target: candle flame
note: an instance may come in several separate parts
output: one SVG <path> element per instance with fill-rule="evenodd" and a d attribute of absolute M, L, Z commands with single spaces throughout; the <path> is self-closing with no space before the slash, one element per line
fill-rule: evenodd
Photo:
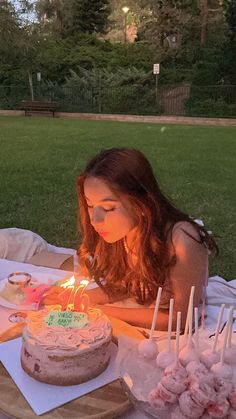
<path fill-rule="evenodd" d="M 85 279 L 84 279 L 80 281 L 80 284 L 85 286 L 86 287 L 89 283 L 89 281 Z"/>
<path fill-rule="evenodd" d="M 66 288 L 74 285 L 75 281 L 75 279 L 74 275 L 66 281 L 62 286 L 64 288 Z"/>

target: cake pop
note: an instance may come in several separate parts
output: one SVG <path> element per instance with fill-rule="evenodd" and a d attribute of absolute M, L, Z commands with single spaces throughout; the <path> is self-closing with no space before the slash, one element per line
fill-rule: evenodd
<path fill-rule="evenodd" d="M 171 417 L 169 418 L 174 419 L 189 419 L 189 416 L 186 416 L 181 410 L 179 406 L 176 406 L 176 409 L 171 413 Z"/>
<path fill-rule="evenodd" d="M 220 353 L 216 351 L 217 343 L 218 343 L 219 333 L 221 325 L 225 304 L 221 304 L 221 308 L 218 316 L 216 329 L 215 332 L 215 336 L 212 349 L 208 349 L 204 350 L 200 356 L 200 360 L 206 367 L 210 369 L 212 365 L 220 361 Z"/>
<path fill-rule="evenodd" d="M 161 381 L 164 387 L 168 390 L 175 394 L 179 394 L 178 395 L 185 391 L 187 388 L 188 382 L 187 377 L 182 378 L 175 374 L 167 376 L 163 376 Z"/>
<path fill-rule="evenodd" d="M 195 359 L 189 362 L 186 367 L 186 371 L 188 372 L 189 376 L 190 379 L 194 378 L 194 380 L 201 378 L 201 377 L 206 375 L 208 372 L 207 367 L 206 369 L 205 365 L 200 362 L 199 343 L 198 322 L 198 309 L 196 306 L 194 309 L 194 323 L 195 327 L 194 342 Z"/>
<path fill-rule="evenodd" d="M 190 418 L 200 418 L 202 415 L 204 411 L 204 408 L 202 407 L 192 399 L 191 392 L 188 390 L 186 391 L 180 395 L 179 401 L 179 405 L 182 412 Z"/>
<path fill-rule="evenodd" d="M 205 409 L 210 404 L 217 402 L 216 401 L 216 392 L 213 388 L 212 386 L 211 386 L 203 380 L 198 380 L 200 381 L 195 381 L 191 383 L 189 388 L 191 395 L 192 399 L 199 405 Z"/>
<path fill-rule="evenodd" d="M 170 299 L 169 311 L 168 328 L 168 329 L 167 350 L 159 352 L 156 359 L 157 366 L 162 369 L 164 369 L 169 365 L 173 363 L 175 358 L 174 352 L 171 349 L 171 337 L 172 329 L 173 309 L 173 304 L 174 300 Z"/>
<path fill-rule="evenodd" d="M 155 306 L 152 322 L 152 324 L 149 338 L 141 341 L 138 346 L 138 350 L 139 354 L 146 358 L 151 359 L 155 358 L 157 354 L 158 350 L 157 344 L 156 343 L 153 339 L 153 334 L 155 329 L 158 312 L 161 297 L 162 289 L 160 286 L 158 289 L 158 291 Z"/>
<path fill-rule="evenodd" d="M 223 349 L 222 347 L 221 353 L 220 362 L 217 363 L 212 365 L 211 370 L 215 375 L 224 379 L 228 379 L 228 380 L 232 379 L 233 375 L 232 367 L 229 365 L 224 363 L 224 359 L 226 346 L 231 325 L 231 317 L 233 309 L 233 307 L 229 308 L 229 313 L 224 336 Z"/>
<path fill-rule="evenodd" d="M 207 410 L 210 415 L 214 418 L 225 418 L 229 410 L 229 406 L 230 407 L 229 403 L 225 398 L 225 400 L 219 403 L 213 403 L 208 406 Z"/>
<path fill-rule="evenodd" d="M 236 387 L 233 387 L 230 392 L 229 395 L 229 400 L 232 407 L 232 408 L 236 410 Z"/>
<path fill-rule="evenodd" d="M 236 410 L 235 410 L 231 408 L 230 408 L 228 412 L 228 414 L 227 418 L 230 419 L 236 419 Z"/>
<path fill-rule="evenodd" d="M 159 393 L 157 388 L 151 390 L 148 396 L 148 400 L 150 404 L 153 408 L 157 410 L 161 410 L 165 409 L 166 405 L 166 403 L 161 397 L 160 399 Z"/>
<path fill-rule="evenodd" d="M 214 383 L 214 387 L 217 393 L 217 396 L 218 400 L 222 400 L 223 399 L 228 398 L 233 388 L 233 386 L 232 382 L 224 379 L 220 377 L 215 376 Z"/>
<path fill-rule="evenodd" d="M 184 378 L 183 379 L 187 377 L 187 373 L 184 367 L 180 364 L 179 359 L 179 350 L 180 334 L 181 316 L 181 312 L 178 312 L 177 315 L 176 334 L 176 338 L 175 355 L 175 361 L 166 368 L 164 372 L 164 375 L 168 376 L 170 375 L 174 376 L 174 375 L 180 379 Z"/>
<path fill-rule="evenodd" d="M 158 384 L 157 387 L 158 393 L 161 399 L 166 402 L 173 403 L 177 401 L 177 393 L 174 393 L 166 388 L 163 384 L 163 383 L 162 379 Z"/>
<path fill-rule="evenodd" d="M 236 362 L 236 345 L 232 344 L 232 337 L 233 329 L 232 331 L 233 321 L 233 311 L 232 309 L 230 316 L 230 328 L 228 336 L 227 346 L 225 352 L 225 362 L 229 364 L 235 364 Z"/>

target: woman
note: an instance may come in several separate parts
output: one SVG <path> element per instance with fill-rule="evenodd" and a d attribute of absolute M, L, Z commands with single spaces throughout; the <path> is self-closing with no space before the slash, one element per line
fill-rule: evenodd
<path fill-rule="evenodd" d="M 101 305 L 104 312 L 134 325 L 144 327 L 150 327 L 153 315 L 153 306 L 159 285 L 163 290 L 156 328 L 163 330 L 167 329 L 169 300 L 174 297 L 174 313 L 182 311 L 182 327 L 185 323 L 191 286 L 195 285 L 194 305 L 199 306 L 208 274 L 208 251 L 217 250 L 215 242 L 203 227 L 198 225 L 192 218 L 175 207 L 162 193 L 155 178 L 151 167 L 145 156 L 138 150 L 126 148 L 114 148 L 101 152 L 90 161 L 85 170 L 78 179 L 78 194 L 80 213 L 80 222 L 83 239 L 79 251 L 80 273 L 94 278 L 100 287 L 89 292 L 92 304 Z"/>

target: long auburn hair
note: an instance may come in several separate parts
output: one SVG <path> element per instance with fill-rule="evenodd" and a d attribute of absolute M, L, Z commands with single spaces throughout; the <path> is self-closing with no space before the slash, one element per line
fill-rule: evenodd
<path fill-rule="evenodd" d="M 163 285 L 169 274 L 170 269 L 175 263 L 175 255 L 171 254 L 169 243 L 174 225 L 177 221 L 186 221 L 192 224 L 199 234 L 199 242 L 204 244 L 211 251 L 219 252 L 217 246 L 212 236 L 210 236 L 204 227 L 198 225 L 191 217 L 175 207 L 161 191 L 149 162 L 141 151 L 131 148 L 112 148 L 101 152 L 90 160 L 82 174 L 77 179 L 77 189 L 79 204 L 79 222 L 83 239 L 78 252 L 81 268 L 85 267 L 98 284 L 109 296 L 111 300 L 115 300 L 130 296 L 134 297 L 141 304 L 150 303 L 155 299 L 158 286 Z M 114 243 L 107 243 L 98 234 L 91 225 L 84 193 L 84 180 L 89 177 L 96 177 L 105 182 L 121 201 L 126 198 L 132 206 L 132 214 L 135 220 L 137 232 L 135 243 L 135 251 L 138 258 L 137 263 L 132 269 L 128 263 L 127 251 L 124 246 L 124 241 L 120 240 Z"/>

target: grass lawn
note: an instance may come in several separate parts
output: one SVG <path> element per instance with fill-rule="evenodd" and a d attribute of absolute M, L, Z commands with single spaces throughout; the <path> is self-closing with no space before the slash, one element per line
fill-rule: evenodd
<path fill-rule="evenodd" d="M 44 237 L 50 243 L 61 246 L 75 247 L 78 241 L 76 230 L 76 217 L 77 205 L 75 189 L 76 178 L 83 168 L 87 160 L 103 148 L 118 146 L 136 147 L 145 153 L 152 163 L 156 175 L 162 188 L 181 208 L 197 218 L 202 218 L 208 229 L 213 231 L 219 238 L 220 257 L 211 260 L 210 273 L 220 275 L 227 279 L 236 278 L 235 259 L 236 235 L 235 231 L 236 175 L 235 169 L 236 165 L 235 158 L 236 127 L 193 126 L 93 121 L 69 120 L 48 118 L 0 117 L 0 215 L 0 228 L 17 227 L 32 230 Z"/>

